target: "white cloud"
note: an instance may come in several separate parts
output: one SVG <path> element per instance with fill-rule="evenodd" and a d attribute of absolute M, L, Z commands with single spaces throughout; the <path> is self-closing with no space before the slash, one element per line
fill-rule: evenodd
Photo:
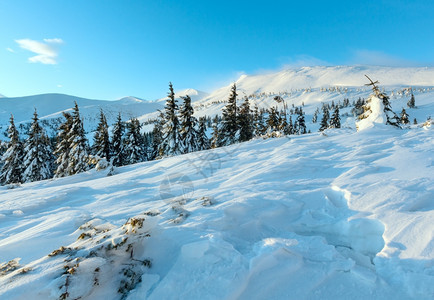
<path fill-rule="evenodd" d="M 419 63 L 407 60 L 396 56 L 390 55 L 380 51 L 375 51 L 363 49 L 353 51 L 353 56 L 350 62 L 352 64 L 372 65 L 381 66 L 403 67 L 420 65 Z"/>
<path fill-rule="evenodd" d="M 32 52 L 38 55 L 28 58 L 28 61 L 32 63 L 53 64 L 57 64 L 58 50 L 52 44 L 60 44 L 64 42 L 60 39 L 56 38 L 54 39 L 44 39 L 44 42 L 41 42 L 29 39 L 25 39 L 15 40 L 21 48 Z"/>
<path fill-rule="evenodd" d="M 12 53 L 16 52 L 11 48 L 7 47 L 9 48 L 6 48 L 6 50 Z"/>
<path fill-rule="evenodd" d="M 62 88 L 63 86 L 60 84 L 57 85 L 58 88 Z"/>

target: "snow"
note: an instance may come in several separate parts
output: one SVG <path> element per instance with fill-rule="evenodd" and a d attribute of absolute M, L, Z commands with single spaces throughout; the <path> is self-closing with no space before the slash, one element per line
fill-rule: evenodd
<path fill-rule="evenodd" d="M 430 299 L 434 294 L 433 281 L 434 277 L 433 208 L 434 184 L 432 153 L 434 142 L 433 131 L 416 126 L 408 130 L 397 130 L 385 125 L 357 132 L 353 129 L 333 130 L 288 138 L 260 139 L 236 145 L 117 168 L 116 175 L 106 177 L 107 169 L 99 172 L 93 170 L 70 177 L 25 184 L 14 189 L 0 188 L 0 212 L 3 216 L 0 228 L 0 250 L 2 261 L 7 262 L 19 257 L 21 268 L 0 277 L 0 298 L 11 299 L 55 299 L 65 292 L 65 283 L 70 297 L 121 299 L 120 286 L 133 286 L 126 299 L 158 299 L 177 298 L 200 299 L 309 298 Z M 55 256 L 46 256 L 62 246 Z"/>

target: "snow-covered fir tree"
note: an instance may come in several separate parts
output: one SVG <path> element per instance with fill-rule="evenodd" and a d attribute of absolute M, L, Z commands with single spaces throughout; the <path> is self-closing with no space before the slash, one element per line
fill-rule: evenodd
<path fill-rule="evenodd" d="M 93 154 L 96 155 L 101 158 L 105 158 L 108 161 L 110 161 L 111 155 L 111 145 L 109 137 L 108 126 L 106 118 L 101 108 L 100 112 L 100 116 L 98 125 L 96 131 L 94 135 L 94 141 L 92 149 Z"/>
<path fill-rule="evenodd" d="M 163 156 L 163 152 L 160 152 L 161 148 L 162 138 L 163 138 L 162 134 L 164 123 L 164 115 L 159 109 L 159 114 L 157 118 L 154 122 L 154 127 L 152 131 L 152 148 L 150 151 L 150 155 L 149 160 L 153 160 L 159 158 Z"/>
<path fill-rule="evenodd" d="M 147 160 L 147 151 L 146 146 L 144 142 L 144 138 L 140 132 L 141 128 L 141 125 L 137 118 L 133 118 L 127 124 L 127 131 L 125 141 L 125 155 L 127 164 L 132 164 L 145 161 Z"/>
<path fill-rule="evenodd" d="M 235 82 L 231 89 L 231 92 L 228 100 L 228 104 L 223 108 L 222 116 L 222 120 L 220 123 L 219 133 L 220 135 L 219 142 L 219 146 L 225 146 L 233 144 L 237 141 L 238 124 L 237 117 L 237 102 L 236 104 L 237 97 L 236 86 Z"/>
<path fill-rule="evenodd" d="M 203 150 L 207 150 L 210 149 L 210 141 L 207 136 L 206 131 L 207 130 L 206 125 L 206 118 L 204 117 L 200 117 L 199 120 L 198 139 L 197 138 L 198 149 L 199 151 Z"/>
<path fill-rule="evenodd" d="M 72 122 L 70 131 L 68 135 L 70 145 L 69 160 L 67 169 L 69 174 L 75 174 L 83 172 L 89 170 L 89 163 L 88 146 L 82 121 L 80 115 L 78 106 L 76 102 L 75 103 L 72 115 Z"/>
<path fill-rule="evenodd" d="M 182 153 L 180 134 L 180 126 L 178 116 L 178 107 L 174 92 L 172 83 L 169 83 L 169 88 L 168 99 L 166 102 L 164 117 L 164 121 L 162 135 L 162 140 L 160 146 L 159 151 L 162 156 L 173 156 L 178 155 Z"/>
<path fill-rule="evenodd" d="M 332 116 L 330 120 L 330 128 L 341 128 L 341 122 L 339 109 L 339 105 L 336 105 L 333 112 Z"/>
<path fill-rule="evenodd" d="M 267 125 L 268 129 L 266 129 L 270 132 L 275 132 L 279 130 L 279 121 L 276 109 L 275 107 L 271 107 L 268 111 Z"/>
<path fill-rule="evenodd" d="M 365 105 L 363 107 L 364 113 L 359 116 L 359 122 L 355 125 L 359 128 L 360 124 L 367 123 L 365 122 L 360 122 L 366 119 L 370 122 L 381 123 L 398 127 L 400 127 L 400 119 L 393 111 L 390 104 L 389 97 L 376 86 L 377 81 L 373 82 L 369 77 L 365 75 L 368 79 L 372 82 L 366 85 L 372 85 L 373 94 L 370 95 L 366 101 Z"/>
<path fill-rule="evenodd" d="M 210 147 L 213 148 L 218 148 L 221 143 L 220 138 L 221 136 L 219 130 L 219 118 L 217 114 L 213 119 L 212 128 L 212 134 Z"/>
<path fill-rule="evenodd" d="M 56 137 L 56 144 L 54 154 L 57 157 L 55 162 L 57 166 L 56 170 L 54 172 L 54 177 L 57 178 L 66 176 L 71 175 L 68 170 L 70 147 L 70 143 L 69 136 L 72 126 L 73 120 L 72 115 L 67 112 L 62 112 L 63 116 L 65 120 L 59 127 L 57 136 Z"/>
<path fill-rule="evenodd" d="M 256 105 L 255 106 L 253 113 L 253 127 L 254 133 L 253 131 L 254 136 L 260 136 L 265 133 L 264 132 L 263 116 Z"/>
<path fill-rule="evenodd" d="M 295 127 L 297 128 L 296 134 L 300 135 L 301 134 L 305 134 L 307 133 L 307 129 L 306 127 L 304 113 L 301 107 L 300 107 L 297 118 L 295 122 L 297 123 Z"/>
<path fill-rule="evenodd" d="M 403 108 L 401 112 L 400 119 L 401 124 L 404 124 L 405 125 L 410 123 L 409 119 L 409 115 L 407 113 L 404 108 Z"/>
<path fill-rule="evenodd" d="M 317 107 L 313 115 L 312 119 L 312 123 L 317 123 L 317 119 L 319 114 L 319 108 Z"/>
<path fill-rule="evenodd" d="M 14 123 L 14 118 L 11 114 L 10 121 L 10 125 L 8 129 L 8 133 L 9 141 L 8 146 L 6 152 L 2 155 L 1 159 L 1 163 L 2 167 L 0 173 L 0 182 L 3 184 L 22 183 L 23 150 L 23 146 L 19 138 L 19 134 Z"/>
<path fill-rule="evenodd" d="M 416 108 L 415 103 L 415 98 L 413 93 L 412 92 L 411 97 L 407 103 L 407 106 L 410 108 Z"/>
<path fill-rule="evenodd" d="M 124 147 L 123 138 L 124 140 L 125 125 L 123 121 L 122 120 L 121 115 L 119 112 L 116 121 L 113 125 L 112 132 L 112 142 L 111 140 L 112 150 L 111 154 L 112 158 L 112 164 L 115 166 L 121 166 L 126 165 L 126 161 Z"/>
<path fill-rule="evenodd" d="M 52 177 L 52 151 L 49 139 L 46 135 L 43 129 L 39 124 L 39 121 L 36 109 L 35 110 L 32 123 L 28 133 L 28 138 L 25 143 L 24 148 L 25 155 L 23 163 L 23 170 L 22 178 L 23 182 L 32 182 L 47 179 Z"/>
<path fill-rule="evenodd" d="M 247 97 L 245 97 L 244 101 L 240 107 L 239 109 L 238 120 L 238 124 L 239 132 L 238 136 L 239 142 L 243 142 L 252 139 L 253 135 L 254 128 L 253 127 L 253 117 L 251 113 L 249 101 Z"/>
<path fill-rule="evenodd" d="M 322 109 L 323 111 L 322 119 L 321 119 L 319 131 L 323 131 L 329 127 L 329 118 L 330 120 L 329 110 L 327 105 L 323 105 Z"/>
<path fill-rule="evenodd" d="M 181 152 L 184 153 L 188 153 L 196 151 L 199 149 L 198 142 L 198 134 L 196 129 L 197 123 L 197 119 L 193 116 L 194 110 L 191 104 L 191 99 L 189 95 L 182 97 L 183 103 L 180 108 L 179 113 L 180 126 L 180 130 Z"/>
<path fill-rule="evenodd" d="M 295 133 L 294 125 L 293 124 L 292 117 L 290 114 L 289 119 L 286 131 L 285 132 L 286 135 L 291 135 Z"/>

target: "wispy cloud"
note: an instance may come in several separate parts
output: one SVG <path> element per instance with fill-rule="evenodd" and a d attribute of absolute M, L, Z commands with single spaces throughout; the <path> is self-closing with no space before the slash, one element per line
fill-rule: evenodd
<path fill-rule="evenodd" d="M 6 50 L 12 53 L 16 52 L 11 48 L 7 47 L 9 48 L 6 48 Z"/>
<path fill-rule="evenodd" d="M 22 48 L 38 55 L 30 57 L 28 61 L 32 63 L 53 64 L 57 64 L 58 50 L 55 46 L 63 43 L 63 39 L 55 38 L 53 39 L 44 39 L 43 42 L 33 40 L 29 39 L 25 39 L 15 40 L 15 42 Z"/>
<path fill-rule="evenodd" d="M 330 63 L 321 59 L 309 55 L 303 54 L 301 55 L 296 55 L 292 57 L 287 57 L 285 58 L 281 68 L 283 69 L 290 68 L 306 67 L 315 66 L 321 66 L 334 65 Z"/>
<path fill-rule="evenodd" d="M 380 51 L 376 51 L 363 49 L 359 49 L 354 51 L 353 55 L 350 61 L 350 64 L 374 65 L 379 66 L 404 67 L 415 66 L 421 65 L 420 63 L 401 58 L 397 56 L 391 55 Z"/>

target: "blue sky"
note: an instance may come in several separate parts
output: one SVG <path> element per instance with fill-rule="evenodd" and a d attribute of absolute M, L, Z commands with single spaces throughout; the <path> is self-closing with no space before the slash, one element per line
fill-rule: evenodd
<path fill-rule="evenodd" d="M 434 5 L 432 0 L 420 1 L 385 0 L 369 1 L 219 1 L 73 0 L 0 0 L 0 93 L 10 97 L 46 93 L 63 93 L 90 98 L 111 100 L 130 95 L 152 100 L 166 96 L 168 82 L 172 81 L 176 90 L 194 88 L 206 91 L 228 84 L 243 73 L 251 74 L 267 70 L 277 70 L 287 66 L 361 64 L 404 66 L 434 66 Z"/>

